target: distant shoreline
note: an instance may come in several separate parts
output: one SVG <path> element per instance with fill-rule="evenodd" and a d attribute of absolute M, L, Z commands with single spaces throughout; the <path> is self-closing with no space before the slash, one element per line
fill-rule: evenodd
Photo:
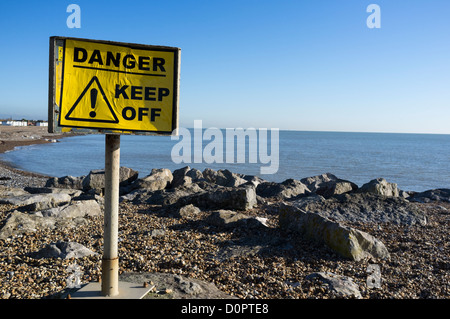
<path fill-rule="evenodd" d="M 63 133 L 48 133 L 48 128 L 44 127 L 26 126 L 27 127 L 13 126 L 0 126 L 0 154 L 13 150 L 17 147 L 51 143 L 52 141 L 67 137 L 81 135 L 83 134 L 71 132 Z M 48 177 L 46 175 L 22 170 L 15 167 L 10 163 L 0 159 L 0 166 L 13 172 L 20 175 L 32 177 Z"/>

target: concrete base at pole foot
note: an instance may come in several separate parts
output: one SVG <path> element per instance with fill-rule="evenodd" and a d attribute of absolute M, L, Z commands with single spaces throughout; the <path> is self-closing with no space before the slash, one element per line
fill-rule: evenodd
<path fill-rule="evenodd" d="M 134 283 L 119 281 L 118 286 L 118 294 L 114 296 L 106 296 L 102 295 L 101 290 L 101 282 L 91 282 L 83 286 L 78 290 L 70 295 L 70 299 L 141 299 L 151 291 L 156 286 L 152 285 L 149 285 L 145 288 L 143 284 L 138 284 Z"/>

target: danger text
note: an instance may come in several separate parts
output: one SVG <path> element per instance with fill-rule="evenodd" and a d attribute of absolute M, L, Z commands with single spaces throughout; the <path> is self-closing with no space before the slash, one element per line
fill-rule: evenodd
<path fill-rule="evenodd" d="M 73 62 L 80 63 L 85 63 L 92 64 L 97 63 L 97 65 L 114 67 L 119 68 L 122 66 L 128 70 L 138 69 L 143 71 L 164 72 L 166 71 L 164 67 L 165 63 L 165 59 L 160 57 L 138 56 L 136 57 L 131 54 L 127 54 L 123 55 L 119 52 L 111 52 L 109 51 L 103 52 L 97 49 L 93 50 L 90 54 L 86 49 L 79 47 L 74 48 Z"/>

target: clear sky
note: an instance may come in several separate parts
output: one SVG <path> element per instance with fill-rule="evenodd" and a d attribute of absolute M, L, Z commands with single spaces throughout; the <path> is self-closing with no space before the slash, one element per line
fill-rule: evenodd
<path fill-rule="evenodd" d="M 0 1 L 1 64 L 0 89 L 0 117 L 47 119 L 49 37 L 55 35 L 156 45 L 177 46 L 181 49 L 180 126 L 193 127 L 193 120 L 203 120 L 203 126 L 271 128 L 298 130 L 430 133 L 450 133 L 450 0 L 322 0 L 268 1 L 264 0 L 150 1 Z M 67 6 L 73 3 L 81 7 L 81 28 L 67 28 Z M 366 21 L 370 14 L 365 10 L 372 2 L 381 8 L 381 28 L 368 29 Z"/>

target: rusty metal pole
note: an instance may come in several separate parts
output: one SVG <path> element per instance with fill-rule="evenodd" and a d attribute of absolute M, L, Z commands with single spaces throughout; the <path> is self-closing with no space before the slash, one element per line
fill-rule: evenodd
<path fill-rule="evenodd" d="M 118 272 L 119 268 L 118 257 L 118 218 L 119 196 L 119 181 L 120 159 L 120 135 L 105 134 L 105 201 L 104 224 L 104 249 L 102 261 L 102 279 L 101 294 L 104 296 L 115 296 L 119 294 L 119 289 Z"/>

